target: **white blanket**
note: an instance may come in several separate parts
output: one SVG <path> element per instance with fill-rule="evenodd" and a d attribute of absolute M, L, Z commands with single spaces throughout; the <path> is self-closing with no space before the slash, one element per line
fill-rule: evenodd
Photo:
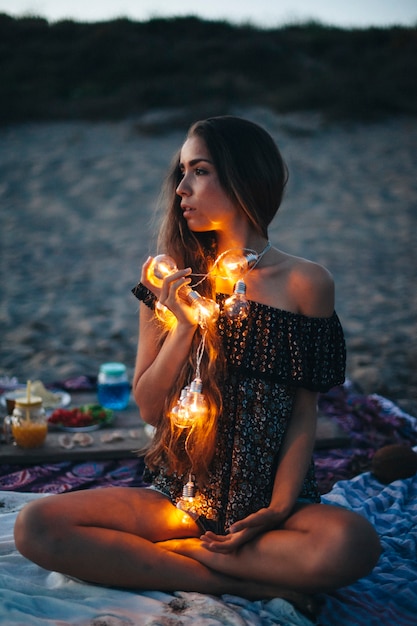
<path fill-rule="evenodd" d="M 272 626 L 312 626 L 312 623 L 281 598 L 263 602 L 252 602 L 233 596 L 216 597 L 195 593 L 135 592 L 105 588 L 70 579 L 57 573 L 45 571 L 25 559 L 16 551 L 13 539 L 13 528 L 17 511 L 30 499 L 49 496 L 11 492 L 0 492 L 0 624 L 7 626 L 67 626 L 72 625 L 87 626 Z M 341 481 L 323 498 L 325 502 L 355 510 L 372 522 L 380 536 L 383 550 L 379 563 L 371 574 L 352 585 L 331 594 L 322 594 L 323 606 L 319 619 L 320 626 L 417 626 L 417 476 L 383 485 L 367 472 L 350 480 Z"/>
<path fill-rule="evenodd" d="M 0 624 L 7 626 L 137 626 L 269 626 L 274 625 L 311 626 L 311 622 L 298 612 L 286 601 L 278 599 L 266 602 L 252 602 L 233 596 L 217 597 L 195 593 L 135 592 L 106 588 L 77 581 L 53 572 L 46 571 L 23 558 L 16 550 L 13 539 L 13 527 L 17 512 L 26 502 L 32 499 L 45 496 L 12 492 L 0 492 Z"/>

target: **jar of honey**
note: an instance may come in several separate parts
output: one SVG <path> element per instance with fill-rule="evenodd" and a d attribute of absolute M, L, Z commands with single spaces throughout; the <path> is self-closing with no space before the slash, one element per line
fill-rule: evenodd
<path fill-rule="evenodd" d="M 45 412 L 42 406 L 42 399 L 37 396 L 30 396 L 29 398 L 25 397 L 16 398 L 15 405 L 11 419 L 11 433 L 16 445 L 23 448 L 36 448 L 42 446 L 47 436 L 47 422 Z"/>

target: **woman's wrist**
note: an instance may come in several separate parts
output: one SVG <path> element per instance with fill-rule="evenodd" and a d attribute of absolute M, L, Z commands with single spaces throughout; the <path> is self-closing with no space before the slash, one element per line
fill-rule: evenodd
<path fill-rule="evenodd" d="M 284 497 L 280 497 L 276 496 L 275 499 L 273 494 L 269 506 L 270 509 L 283 518 L 288 517 L 293 509 L 296 499 L 297 498 Z"/>
<path fill-rule="evenodd" d="M 193 321 L 186 319 L 184 320 L 178 320 L 173 329 L 176 335 L 183 337 L 194 336 L 196 331 L 199 326 L 197 322 L 194 323 Z"/>

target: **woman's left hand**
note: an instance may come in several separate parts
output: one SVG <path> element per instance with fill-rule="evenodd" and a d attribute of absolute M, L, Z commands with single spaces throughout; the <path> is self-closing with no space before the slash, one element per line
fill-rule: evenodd
<path fill-rule="evenodd" d="M 258 511 L 235 523 L 231 526 L 227 535 L 217 535 L 210 531 L 201 536 L 201 540 L 205 548 L 214 552 L 229 553 L 234 551 L 250 541 L 255 537 L 269 530 L 276 529 L 285 521 L 287 515 L 270 508 L 263 508 Z"/>

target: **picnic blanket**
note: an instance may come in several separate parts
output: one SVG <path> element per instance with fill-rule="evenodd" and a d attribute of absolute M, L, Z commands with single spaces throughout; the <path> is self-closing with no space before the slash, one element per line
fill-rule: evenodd
<path fill-rule="evenodd" d="M 13 527 L 17 512 L 28 500 L 72 488 L 92 488 L 115 484 L 140 484 L 140 462 L 130 459 L 131 467 L 120 461 L 113 465 L 75 464 L 46 467 L 41 477 L 39 468 L 3 468 L 3 485 L 0 494 L 0 623 L 9 626 L 67 625 L 94 626 L 176 626 L 185 625 L 218 626 L 222 625 L 255 626 L 287 625 L 311 626 L 312 622 L 283 599 L 253 602 L 238 597 L 225 595 L 220 598 L 194 593 L 134 592 L 91 585 L 42 569 L 26 560 L 16 551 L 13 540 Z M 417 611 L 417 476 L 395 481 L 387 485 L 382 484 L 368 471 L 362 471 L 369 463 L 375 450 L 386 444 L 409 442 L 417 450 L 417 419 L 404 413 L 392 402 L 379 396 L 363 396 L 348 384 L 320 398 L 321 410 L 332 416 L 350 435 L 350 445 L 343 448 L 316 451 L 322 489 L 330 481 L 334 486 L 322 496 L 324 502 L 349 508 L 369 519 L 380 535 L 383 551 L 378 564 L 370 575 L 349 586 L 330 594 L 320 594 L 321 610 L 316 623 L 322 626 L 393 626 L 415 626 Z M 32 485 L 38 493 L 28 493 Z"/>
<path fill-rule="evenodd" d="M 194 593 L 135 592 L 106 588 L 77 581 L 53 572 L 48 572 L 29 562 L 16 552 L 13 540 L 13 527 L 17 511 L 29 500 L 48 495 L 0 492 L 0 623 L 10 626 L 73 625 L 98 626 L 157 625 L 161 626 L 212 625 L 261 626 L 282 625 L 311 626 L 311 622 L 287 602 L 279 599 L 253 602 L 227 595 L 220 598 Z M 323 498 L 325 502 L 350 508 L 367 517 L 374 525 L 381 538 L 383 552 L 378 564 L 372 573 L 354 584 L 331 594 L 322 594 L 323 607 L 319 616 L 320 626 L 393 626 L 416 626 L 417 607 L 417 477 L 396 481 L 386 486 L 382 485 L 368 472 L 347 481 L 341 481 Z"/>

